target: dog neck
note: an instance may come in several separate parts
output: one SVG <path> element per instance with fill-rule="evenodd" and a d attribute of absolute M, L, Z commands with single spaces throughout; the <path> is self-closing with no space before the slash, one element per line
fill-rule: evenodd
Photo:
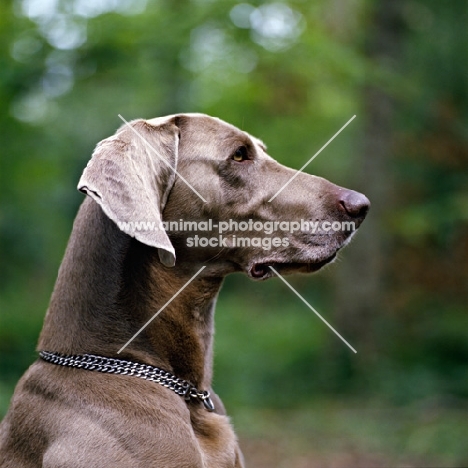
<path fill-rule="evenodd" d="M 75 221 L 73 231 L 57 279 L 38 345 L 38 349 L 69 354 L 89 353 L 141 362 L 163 368 L 181 378 L 189 381 L 199 388 L 209 388 L 211 384 L 215 301 L 222 283 L 224 267 L 217 265 L 210 265 L 189 284 L 190 280 L 203 265 L 196 261 L 178 261 L 175 268 L 164 267 L 159 260 L 157 250 L 140 243 L 121 232 L 114 223 L 107 218 L 96 203 L 88 199 L 82 205 Z M 157 315 L 138 336 L 119 353 L 118 352 L 140 328 Z M 172 299 L 170 303 L 161 311 L 162 307 Z"/>

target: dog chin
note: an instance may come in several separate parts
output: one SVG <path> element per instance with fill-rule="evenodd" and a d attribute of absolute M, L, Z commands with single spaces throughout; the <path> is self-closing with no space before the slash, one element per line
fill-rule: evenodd
<path fill-rule="evenodd" d="M 320 270 L 321 268 L 335 260 L 337 254 L 335 253 L 323 260 L 310 262 L 276 262 L 272 261 L 260 262 L 251 264 L 247 269 L 248 276 L 256 280 L 264 280 L 276 276 L 276 272 L 280 275 L 286 275 L 298 273 L 308 274 L 309 273 L 314 273 Z"/>

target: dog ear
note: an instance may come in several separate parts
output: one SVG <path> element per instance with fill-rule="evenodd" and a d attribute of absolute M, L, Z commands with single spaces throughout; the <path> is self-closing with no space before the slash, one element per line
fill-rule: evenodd
<path fill-rule="evenodd" d="M 151 122 L 140 120 L 134 121 L 121 127 L 115 135 L 100 142 L 97 146 L 78 184 L 78 190 L 88 195 L 100 205 L 107 216 L 116 223 L 121 230 L 145 244 L 157 248 L 161 262 L 166 266 L 175 266 L 175 251 L 162 225 L 162 213 L 170 191 L 175 181 L 178 153 L 179 130 L 174 123 L 174 118 L 155 119 Z"/>

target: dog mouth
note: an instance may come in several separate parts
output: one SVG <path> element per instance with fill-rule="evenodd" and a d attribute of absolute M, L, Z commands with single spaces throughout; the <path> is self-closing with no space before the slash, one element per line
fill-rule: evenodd
<path fill-rule="evenodd" d="M 296 273 L 312 273 L 316 272 L 336 258 L 336 252 L 334 254 L 321 261 L 315 262 L 304 262 L 306 263 L 294 262 L 288 263 L 276 262 L 254 263 L 248 270 L 248 275 L 252 278 L 258 280 L 263 280 L 271 277 L 276 276 L 275 271 L 281 275 Z"/>

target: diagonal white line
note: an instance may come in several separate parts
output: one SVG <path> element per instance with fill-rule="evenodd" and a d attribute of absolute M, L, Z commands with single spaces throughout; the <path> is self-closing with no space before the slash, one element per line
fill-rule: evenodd
<path fill-rule="evenodd" d="M 206 266 L 202 266 L 198 272 L 193 275 L 191 279 L 168 301 L 154 314 L 152 318 L 145 323 L 134 335 L 125 345 L 121 347 L 117 354 L 120 354 L 139 334 L 159 315 L 178 295 L 197 277 Z"/>
<path fill-rule="evenodd" d="M 325 149 L 344 129 L 356 118 L 355 114 L 351 119 L 349 119 L 347 123 L 341 127 L 341 129 L 336 132 L 310 159 L 284 184 L 268 201 L 269 203 L 290 184 L 305 168 L 311 161 L 321 153 L 323 149 Z"/>
<path fill-rule="evenodd" d="M 207 201 L 185 178 L 162 157 L 159 154 L 155 148 L 134 128 L 130 125 L 128 121 L 123 118 L 120 114 L 118 114 L 119 118 L 149 147 L 158 157 L 162 161 L 181 178 L 181 179 L 198 197 L 206 203 Z"/>
<path fill-rule="evenodd" d="M 315 309 L 281 276 L 272 266 L 268 266 L 292 291 L 319 317 L 337 336 L 355 353 L 357 353 L 357 351 L 327 322 Z"/>

